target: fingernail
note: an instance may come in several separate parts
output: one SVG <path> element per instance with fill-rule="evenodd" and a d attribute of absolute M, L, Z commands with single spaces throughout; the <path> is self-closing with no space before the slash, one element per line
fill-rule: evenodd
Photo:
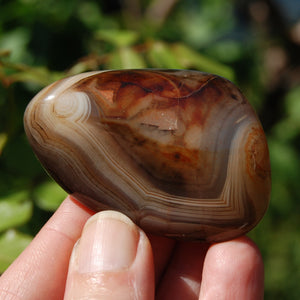
<path fill-rule="evenodd" d="M 130 267 L 134 260 L 136 255 L 138 242 L 139 242 L 139 233 L 132 221 L 125 216 L 117 212 L 111 211 L 105 211 L 95 215 L 89 219 L 84 228 L 78 247 L 78 271 L 82 273 L 110 271 L 118 271 Z"/>

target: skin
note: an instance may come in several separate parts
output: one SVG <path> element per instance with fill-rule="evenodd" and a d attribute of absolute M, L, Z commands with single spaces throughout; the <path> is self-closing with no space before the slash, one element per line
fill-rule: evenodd
<path fill-rule="evenodd" d="M 264 276 L 262 259 L 259 251 L 255 244 L 248 238 L 244 236 L 231 241 L 214 244 L 208 244 L 196 242 L 178 242 L 165 238 L 154 236 L 148 236 L 125 216 L 116 212 L 102 212 L 95 215 L 72 199 L 68 197 L 27 248 L 15 261 L 0 278 L 0 299 L 16 300 L 53 299 L 153 299 L 224 299 L 263 299 L 263 286 Z"/>

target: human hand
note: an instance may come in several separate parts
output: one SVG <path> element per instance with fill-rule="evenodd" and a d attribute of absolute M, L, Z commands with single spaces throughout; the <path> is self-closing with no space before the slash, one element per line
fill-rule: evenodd
<path fill-rule="evenodd" d="M 91 217 L 92 213 L 68 197 L 27 248 L 15 261 L 0 278 L 0 299 L 20 299 L 24 300 L 45 299 L 122 299 L 180 299 L 263 299 L 263 265 L 261 256 L 258 249 L 250 239 L 243 237 L 230 241 L 211 245 L 195 242 L 179 242 L 169 239 L 150 235 L 148 236 L 125 216 L 116 212 L 102 212 Z"/>

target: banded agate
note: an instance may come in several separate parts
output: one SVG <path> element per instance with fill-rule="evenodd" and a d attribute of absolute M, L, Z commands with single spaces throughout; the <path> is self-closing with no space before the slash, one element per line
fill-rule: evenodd
<path fill-rule="evenodd" d="M 206 73 L 182 70 L 120 70 L 85 73 L 61 80 L 45 88 L 31 101 L 26 110 L 24 120 L 26 133 L 36 155 L 49 174 L 73 197 L 95 211 L 110 209 L 121 211 L 147 232 L 180 239 L 201 240 L 210 242 L 228 240 L 248 232 L 261 220 L 268 206 L 271 186 L 268 147 L 262 127 L 254 111 L 239 89 L 226 79 Z"/>

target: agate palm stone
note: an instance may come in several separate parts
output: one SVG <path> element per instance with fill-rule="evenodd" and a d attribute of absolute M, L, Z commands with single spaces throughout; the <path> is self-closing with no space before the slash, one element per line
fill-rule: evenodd
<path fill-rule="evenodd" d="M 147 232 L 182 239 L 191 239 L 209 241 L 221 241 L 234 238 L 251 230 L 262 218 L 268 206 L 271 186 L 268 147 L 262 127 L 254 111 L 239 89 L 226 79 L 202 72 L 181 70 L 121 70 L 85 73 L 61 80 L 45 88 L 31 101 L 26 110 L 24 120 L 26 133 L 36 155 L 49 174 L 73 197 L 95 211 L 110 209 L 121 211 Z"/>

